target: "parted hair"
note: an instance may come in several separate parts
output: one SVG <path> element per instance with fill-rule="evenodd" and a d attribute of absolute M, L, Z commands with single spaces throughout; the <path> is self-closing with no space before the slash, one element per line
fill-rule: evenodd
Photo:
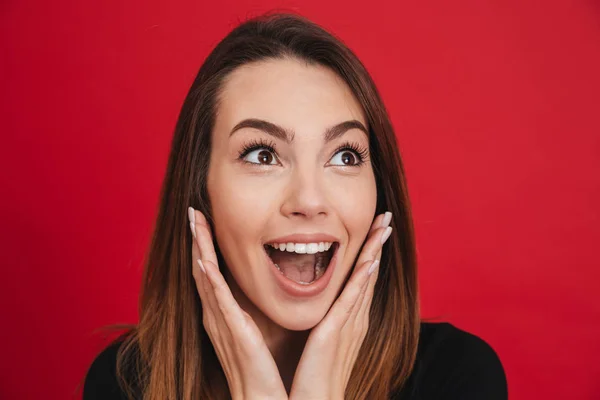
<path fill-rule="evenodd" d="M 145 257 L 139 304 L 139 321 L 137 325 L 117 325 L 109 328 L 126 330 L 116 341 L 122 342 L 117 353 L 117 375 L 119 384 L 130 399 L 159 400 L 226 399 L 231 397 L 225 376 L 210 340 L 204 329 L 201 302 L 192 273 L 192 240 L 187 219 L 187 209 L 189 205 L 203 213 L 212 228 L 211 207 L 207 191 L 207 176 L 210 157 L 211 137 L 224 80 L 231 72 L 242 65 L 272 59 L 291 58 L 310 65 L 320 65 L 331 69 L 344 80 L 364 110 L 368 125 L 371 160 L 377 187 L 376 214 L 391 210 L 393 233 L 382 256 L 370 312 L 369 329 L 356 360 L 345 394 L 346 399 L 384 399 L 404 386 L 414 367 L 418 344 L 420 324 L 414 228 L 404 169 L 392 124 L 374 82 L 357 56 L 339 39 L 305 17 L 288 13 L 268 13 L 247 20 L 236 27 L 214 48 L 204 61 L 183 103 L 175 129 L 150 245 Z M 228 268 L 222 262 L 220 268 Z"/>

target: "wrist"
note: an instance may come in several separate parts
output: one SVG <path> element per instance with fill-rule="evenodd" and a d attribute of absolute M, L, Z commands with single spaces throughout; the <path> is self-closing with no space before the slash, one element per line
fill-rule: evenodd
<path fill-rule="evenodd" d="M 255 393 L 244 395 L 237 397 L 232 397 L 232 400 L 289 400 L 286 392 L 282 393 L 284 394 L 261 395 L 259 395 Z"/>
<path fill-rule="evenodd" d="M 288 396 L 278 395 L 266 396 L 248 395 L 250 396 L 245 396 L 237 398 L 232 398 L 232 400 L 288 400 Z"/>
<path fill-rule="evenodd" d="M 342 396 L 333 396 L 335 395 L 325 397 L 319 396 L 310 396 L 291 393 L 290 392 L 289 400 L 344 400 L 343 394 Z"/>

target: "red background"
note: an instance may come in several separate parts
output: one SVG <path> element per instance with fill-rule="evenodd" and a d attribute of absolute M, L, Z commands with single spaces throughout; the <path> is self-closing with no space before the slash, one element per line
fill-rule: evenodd
<path fill-rule="evenodd" d="M 174 126 L 182 101 L 201 63 L 215 44 L 241 19 L 277 7 L 300 12 L 341 36 L 365 63 L 379 87 L 398 133 L 414 207 L 424 317 L 438 316 L 484 338 L 496 349 L 506 369 L 511 399 L 600 399 L 600 337 L 599 270 L 600 136 L 600 4 L 596 1 L 464 1 L 398 2 L 393 6 L 377 0 L 364 3 L 309 1 L 132 2 L 112 1 L 97 2 L 3 1 L 0 7 L 2 213 L 1 246 L 4 274 L 0 295 L 3 351 L 0 360 L 0 398 L 5 399 L 64 399 L 79 395 L 76 389 L 94 356 L 106 343 L 91 331 L 106 324 L 136 321 L 142 258 L 149 238 Z"/>

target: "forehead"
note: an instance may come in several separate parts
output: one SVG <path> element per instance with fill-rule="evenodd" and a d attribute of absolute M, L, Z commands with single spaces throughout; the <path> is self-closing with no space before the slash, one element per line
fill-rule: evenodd
<path fill-rule="evenodd" d="M 260 118 L 293 129 L 299 133 L 304 130 L 323 132 L 325 128 L 347 120 L 355 119 L 367 126 L 362 108 L 345 82 L 333 71 L 321 65 L 310 65 L 294 59 L 276 59 L 257 62 L 243 65 L 229 74 L 222 87 L 217 118 L 217 124 L 230 129 L 238 122 L 246 118 Z"/>

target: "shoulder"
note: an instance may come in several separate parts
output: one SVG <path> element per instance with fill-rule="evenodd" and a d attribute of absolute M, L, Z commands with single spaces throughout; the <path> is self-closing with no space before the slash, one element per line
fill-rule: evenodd
<path fill-rule="evenodd" d="M 118 351 L 122 343 L 121 341 L 112 343 L 98 354 L 90 366 L 86 374 L 83 391 L 83 400 L 126 399 L 119 385 L 116 374 L 116 364 Z"/>
<path fill-rule="evenodd" d="M 449 323 L 430 323 L 422 322 L 417 357 L 414 369 L 404 390 L 402 399 L 430 399 L 434 398 L 453 399 L 474 399 L 507 400 L 507 383 L 503 366 L 495 350 L 483 339 L 475 335 L 460 329 Z"/>

